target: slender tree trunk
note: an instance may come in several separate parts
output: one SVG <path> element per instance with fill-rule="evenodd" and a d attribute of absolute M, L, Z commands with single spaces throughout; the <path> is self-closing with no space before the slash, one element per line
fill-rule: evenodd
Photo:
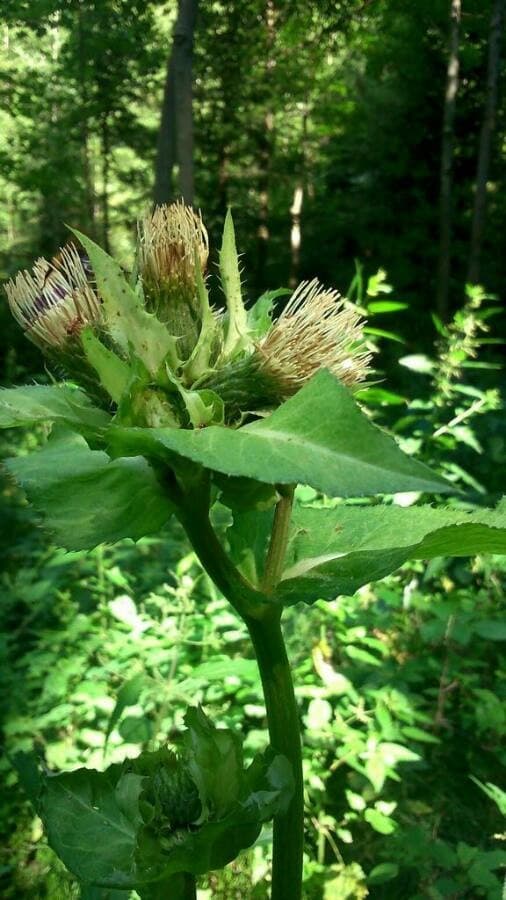
<path fill-rule="evenodd" d="M 265 269 L 267 264 L 269 233 L 269 206 L 271 162 L 273 147 L 274 115 L 270 107 L 271 101 L 271 75 L 276 63 L 274 52 L 275 30 L 275 9 L 274 0 L 266 0 L 265 8 L 266 52 L 265 78 L 266 108 L 263 121 L 263 126 L 259 139 L 259 206 L 257 236 L 257 284 L 263 287 Z"/>
<path fill-rule="evenodd" d="M 500 65 L 500 47 L 503 27 L 506 0 L 493 0 L 490 27 L 487 78 L 484 115 L 480 136 L 475 191 L 468 275 L 468 282 L 477 283 L 480 277 L 481 255 L 485 226 L 486 203 L 487 197 L 487 183 L 489 174 L 492 150 L 492 140 L 495 124 L 498 94 L 498 84 Z"/>
<path fill-rule="evenodd" d="M 88 107 L 88 95 L 86 61 L 86 24 L 84 20 L 84 7 L 81 3 L 78 8 L 79 71 L 79 82 L 81 110 L 80 126 L 81 140 L 81 152 L 84 186 L 85 226 L 88 232 L 95 238 L 95 207 L 93 177 L 89 148 Z"/>
<path fill-rule="evenodd" d="M 259 138 L 259 150 L 258 155 L 260 172 L 259 177 L 259 197 L 257 239 L 257 270 L 256 274 L 258 286 L 263 286 L 268 254 L 268 244 L 270 236 L 269 225 L 269 212 L 271 163 L 274 119 L 271 111 L 267 111 L 264 118 L 262 132 Z"/>
<path fill-rule="evenodd" d="M 290 247 L 291 253 L 291 261 L 289 283 L 291 287 L 295 287 L 297 283 L 298 279 L 300 264 L 301 230 L 301 215 L 304 195 L 303 184 L 297 183 L 294 190 L 292 205 L 290 209 L 291 217 Z"/>
<path fill-rule="evenodd" d="M 299 279 L 300 261 L 300 255 L 302 240 L 302 232 L 301 219 L 304 196 L 308 189 L 307 178 L 307 157 L 308 149 L 307 145 L 308 131 L 309 103 L 306 103 L 302 115 L 302 133 L 300 147 L 300 172 L 295 184 L 292 204 L 290 209 L 291 219 L 290 242 L 290 268 L 289 283 L 290 287 L 295 287 Z"/>
<path fill-rule="evenodd" d="M 173 52 L 168 63 L 162 106 L 160 126 L 158 133 L 157 153 L 155 169 L 154 203 L 158 205 L 168 202 L 173 198 L 172 178 L 176 155 L 175 150 L 175 93 L 174 88 L 175 80 L 174 75 Z"/>
<path fill-rule="evenodd" d="M 442 320 L 446 320 L 448 313 L 448 301 L 450 270 L 451 246 L 453 167 L 454 149 L 454 126 L 456 102 L 459 79 L 459 37 L 461 17 L 461 0 L 451 0 L 450 11 L 450 36 L 443 120 L 441 156 L 439 224 L 439 253 L 436 296 L 436 305 L 438 314 Z"/>
<path fill-rule="evenodd" d="M 193 91 L 193 53 L 194 35 L 198 4 L 198 0 L 179 0 L 177 19 L 174 28 L 172 49 L 167 71 L 158 140 L 155 179 L 154 200 L 156 205 L 171 201 L 175 194 L 182 197 L 187 203 L 192 203 L 194 195 L 194 145 L 192 99 Z M 173 174 L 176 164 L 178 168 L 177 189 L 173 191 Z"/>
<path fill-rule="evenodd" d="M 109 198 L 108 194 L 109 188 L 110 156 L 110 139 L 109 126 L 107 114 L 102 117 L 101 128 L 101 145 L 102 167 L 102 193 L 101 197 L 102 203 L 102 222 L 103 246 L 107 253 L 110 251 L 109 233 L 110 226 L 109 205 Z"/>

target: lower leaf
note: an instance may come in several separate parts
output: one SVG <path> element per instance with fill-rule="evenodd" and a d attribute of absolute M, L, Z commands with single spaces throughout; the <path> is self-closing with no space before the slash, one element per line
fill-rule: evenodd
<path fill-rule="evenodd" d="M 393 572 L 409 559 L 428 559 L 440 556 L 471 556 L 480 553 L 506 553 L 506 499 L 495 509 L 478 509 L 470 512 L 451 509 L 438 509 L 427 506 L 401 508 L 393 506 L 316 508 L 298 506 L 294 511 L 285 569 L 276 593 L 284 604 L 290 605 L 300 601 L 311 603 L 319 599 L 331 600 L 340 595 L 350 595 L 363 585 L 380 579 Z"/>
<path fill-rule="evenodd" d="M 44 447 L 28 456 L 11 459 L 6 462 L 7 469 L 19 483 L 36 509 L 42 513 L 44 526 L 51 532 L 59 545 L 70 550 L 90 549 L 104 542 L 114 542 L 127 537 L 136 540 L 160 529 L 172 513 L 172 507 L 166 498 L 151 467 L 143 457 L 124 458 L 110 460 L 105 452 L 92 450 L 81 436 L 69 431 L 57 432 Z"/>

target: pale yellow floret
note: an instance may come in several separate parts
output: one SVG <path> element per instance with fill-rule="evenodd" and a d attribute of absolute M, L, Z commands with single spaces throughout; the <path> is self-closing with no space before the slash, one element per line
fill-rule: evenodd
<path fill-rule="evenodd" d="M 73 245 L 68 245 L 50 262 L 41 257 L 35 263 L 31 272 L 27 270 L 21 272 L 4 286 L 12 313 L 30 339 L 42 347 L 59 347 L 65 344 L 69 338 L 80 331 L 85 325 L 101 321 L 102 316 L 100 303 L 90 284 L 79 253 Z"/>
<path fill-rule="evenodd" d="M 364 323 L 357 311 L 340 296 L 337 291 L 323 288 L 316 279 L 310 282 L 304 282 L 298 286 L 282 313 L 260 345 L 259 349 L 264 361 L 263 365 L 282 383 L 287 394 L 296 392 L 318 369 L 327 368 L 345 385 L 354 388 L 365 382 L 369 374 L 372 355 L 365 343 L 363 329 Z"/>
<path fill-rule="evenodd" d="M 138 258 L 139 270 L 146 281 L 160 284 L 167 280 L 195 282 L 195 257 L 199 262 L 203 273 L 207 263 L 209 249 L 207 232 L 200 216 L 182 202 L 172 204 L 157 206 L 152 213 L 138 222 Z"/>

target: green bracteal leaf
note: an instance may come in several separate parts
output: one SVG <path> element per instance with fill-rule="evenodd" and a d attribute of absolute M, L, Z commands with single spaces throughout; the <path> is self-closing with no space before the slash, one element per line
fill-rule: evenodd
<path fill-rule="evenodd" d="M 111 448 L 118 455 L 147 455 L 170 462 L 174 454 L 190 459 L 210 469 L 229 475 L 240 476 L 271 484 L 307 484 L 331 496 L 354 497 L 405 491 L 452 492 L 452 486 L 426 466 L 404 454 L 391 437 L 371 423 L 355 402 L 350 392 L 329 371 L 321 370 L 301 390 L 267 417 L 237 429 L 217 426 L 194 430 L 120 428 L 113 426 L 109 432 Z"/>
<path fill-rule="evenodd" d="M 114 402 L 119 404 L 127 388 L 132 376 L 130 368 L 126 362 L 103 344 L 90 327 L 86 327 L 80 334 L 80 338 L 86 358 L 97 374 L 102 385 Z"/>
<path fill-rule="evenodd" d="M 241 279 L 232 214 L 229 208 L 225 219 L 221 250 L 219 254 L 220 277 L 227 304 L 228 318 L 222 356 L 223 360 L 228 360 L 250 344 L 247 314 L 242 300 Z"/>
<path fill-rule="evenodd" d="M 88 254 L 96 279 L 98 290 L 104 304 L 106 326 L 112 338 L 121 350 L 128 355 L 132 351 L 152 375 L 156 376 L 165 360 L 174 369 L 179 363 L 176 350 L 176 342 L 161 322 L 144 308 L 142 299 L 127 281 L 118 263 L 88 237 L 73 228 L 72 230 Z"/>

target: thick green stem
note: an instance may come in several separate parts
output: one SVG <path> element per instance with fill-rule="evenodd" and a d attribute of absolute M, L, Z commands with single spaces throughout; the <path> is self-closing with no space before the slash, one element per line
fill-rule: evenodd
<path fill-rule="evenodd" d="M 196 900 L 197 896 L 196 885 L 196 880 L 195 876 L 190 874 L 184 873 L 183 876 L 183 882 L 182 887 L 181 900 Z"/>
<path fill-rule="evenodd" d="M 266 594 L 255 588 L 242 577 L 223 549 L 210 523 L 205 491 L 193 491 L 179 498 L 179 517 L 204 568 L 247 625 L 255 650 L 264 692 L 270 740 L 272 748 L 287 757 L 291 764 L 294 778 L 294 793 L 287 811 L 274 819 L 272 889 L 271 900 L 300 900 L 302 888 L 304 805 L 300 726 L 292 679 L 281 627 L 281 610 Z M 271 591 L 277 585 L 282 568 L 286 548 L 291 507 L 291 492 L 279 502 L 274 522 L 269 555 L 270 561 L 266 581 Z"/>
<path fill-rule="evenodd" d="M 207 510 L 198 511 L 193 506 L 189 509 L 179 509 L 179 518 L 201 563 L 216 585 L 243 619 L 250 618 L 261 618 L 269 609 L 270 605 L 264 595 L 243 578 L 224 551 L 210 523 Z"/>
<path fill-rule="evenodd" d="M 293 797 L 286 813 L 274 819 L 272 884 L 271 900 L 300 900 L 302 893 L 302 873 L 304 818 L 304 807 L 302 761 L 299 720 L 290 667 L 282 634 L 279 611 L 269 619 L 251 620 L 247 622 L 257 658 L 264 692 L 270 741 L 273 748 L 287 757 L 291 763 L 295 782 Z"/>

